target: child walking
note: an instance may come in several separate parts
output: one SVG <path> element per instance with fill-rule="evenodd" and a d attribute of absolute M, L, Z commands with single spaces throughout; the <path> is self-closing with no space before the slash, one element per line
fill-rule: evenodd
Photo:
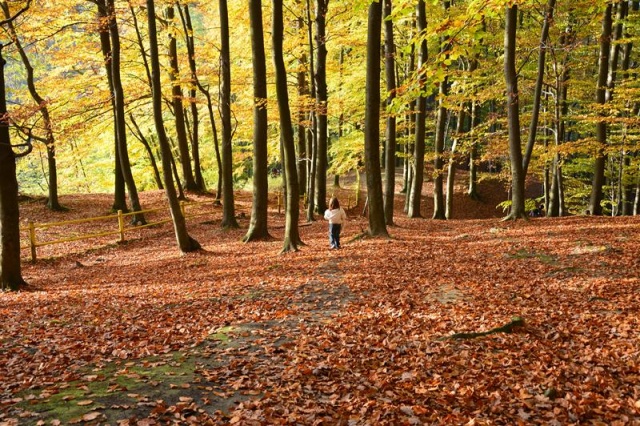
<path fill-rule="evenodd" d="M 331 249 L 340 249 L 340 235 L 343 222 L 347 220 L 347 216 L 344 210 L 340 206 L 339 200 L 335 197 L 331 197 L 329 204 L 329 208 L 325 211 L 324 218 L 329 221 L 329 240 Z"/>

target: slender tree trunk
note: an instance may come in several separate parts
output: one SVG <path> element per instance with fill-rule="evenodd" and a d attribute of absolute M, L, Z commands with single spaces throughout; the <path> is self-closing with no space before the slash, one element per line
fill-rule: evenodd
<path fill-rule="evenodd" d="M 308 95 L 308 88 L 306 80 L 306 72 L 305 68 L 307 63 L 307 59 L 306 54 L 302 53 L 300 60 L 299 69 L 297 73 L 298 102 L 297 131 L 297 170 L 300 193 L 302 195 L 306 194 L 307 188 L 307 169 L 308 157 L 306 135 L 306 128 L 303 123 L 305 120 L 305 111 L 303 99 Z M 296 22 L 297 30 L 300 32 L 304 31 L 304 21 L 301 15 Z M 297 1 L 298 8 L 301 8 L 300 1 Z"/>
<path fill-rule="evenodd" d="M 190 153 L 182 104 L 183 97 L 182 88 L 179 81 L 180 74 L 179 69 L 177 51 L 177 41 L 173 30 L 168 31 L 169 39 L 168 50 L 170 66 L 170 73 L 169 75 L 172 86 L 172 107 L 175 119 L 176 133 L 184 182 L 184 188 L 188 191 L 197 191 L 197 186 L 193 174 L 193 169 L 191 163 Z M 174 7 L 172 5 L 167 7 L 166 12 L 168 25 L 173 27 L 173 22 L 175 15 Z"/>
<path fill-rule="evenodd" d="M 469 178 L 467 194 L 471 199 L 476 200 L 480 199 L 477 186 L 478 178 L 477 179 L 478 169 L 477 161 L 478 155 L 478 143 L 474 137 L 471 143 L 469 154 Z M 471 125 L 471 131 L 475 128 L 478 122 L 478 110 L 479 108 L 477 102 L 473 101 L 471 108 L 471 117 L 470 121 Z"/>
<path fill-rule="evenodd" d="M 394 201 L 395 193 L 396 153 L 396 118 L 394 114 L 388 111 L 386 123 L 385 160 L 384 210 L 385 222 L 386 226 L 393 226 Z M 392 0 L 384 0 L 385 51 L 385 74 L 387 94 L 387 107 L 389 108 L 395 99 L 396 93 L 395 56 L 395 47 L 393 33 L 393 22 L 391 18 L 392 8 Z"/>
<path fill-rule="evenodd" d="M 443 191 L 444 169 L 444 162 L 443 158 L 446 134 L 447 130 L 448 111 L 445 105 L 446 97 L 448 96 L 449 82 L 448 75 L 445 75 L 439 86 L 438 106 L 436 128 L 435 142 L 434 175 L 434 188 L 433 192 L 434 206 L 433 219 L 446 219 L 446 209 Z M 450 56 L 446 53 L 450 48 L 449 36 L 443 36 L 440 42 L 441 46 L 441 50 L 440 54 L 447 58 Z M 450 7 L 450 1 L 446 0 L 444 2 L 445 15 L 447 15 Z"/>
<path fill-rule="evenodd" d="M 129 114 L 130 120 L 133 125 L 135 130 L 135 134 L 137 134 L 139 140 L 143 145 L 148 156 L 154 172 L 154 176 L 158 189 L 163 190 L 164 187 L 157 164 L 156 160 L 150 145 L 136 122 L 132 113 Z"/>
<path fill-rule="evenodd" d="M 132 217 L 131 222 L 140 225 L 146 223 L 144 216 L 141 212 L 142 208 L 139 199 L 138 193 L 131 169 L 127 147 L 125 107 L 124 95 L 120 73 L 120 39 L 115 10 L 114 0 L 107 0 L 109 16 L 109 31 L 112 50 L 111 61 L 112 85 L 112 92 L 114 100 L 116 120 L 115 124 L 118 146 L 118 152 L 122 173 L 128 192 L 132 211 L 135 213 Z"/>
<path fill-rule="evenodd" d="M 547 43 L 549 32 L 549 28 L 552 23 L 556 0 L 548 0 L 545 12 L 541 33 L 537 69 L 537 75 L 534 90 L 534 95 L 532 109 L 532 116 L 529 131 L 523 162 L 523 172 L 526 177 L 536 138 L 539 116 L 541 105 L 541 99 L 545 66 L 545 61 L 547 49 Z"/>
<path fill-rule="evenodd" d="M 7 115 L 4 69 L 6 62 L 2 56 L 2 45 L 0 45 L 0 290 L 10 290 L 17 291 L 26 284 L 22 276 L 20 260 L 20 246 L 18 188 L 18 184 L 16 176 L 16 159 L 11 145 Z"/>
<path fill-rule="evenodd" d="M 453 214 L 453 201 L 455 185 L 456 159 L 456 151 L 459 140 L 465 130 L 465 126 L 466 114 L 463 106 L 462 105 L 458 115 L 456 129 L 456 136 L 453 141 L 451 149 L 451 153 L 448 164 L 446 190 L 445 219 L 451 219 Z"/>
<path fill-rule="evenodd" d="M 116 124 L 117 119 L 115 101 L 111 89 L 113 85 L 111 62 L 112 55 L 109 28 L 108 9 L 106 0 L 95 0 L 98 9 L 97 17 L 101 46 L 105 68 L 105 73 L 107 77 L 108 85 L 111 94 L 110 98 L 113 120 L 113 127 L 114 143 L 113 147 L 115 156 L 114 166 L 114 202 L 111 209 L 113 211 L 119 211 L 128 212 L 128 208 L 126 202 L 126 191 L 124 179 L 121 168 L 118 147 Z"/>
<path fill-rule="evenodd" d="M 199 114 L 196 101 L 197 89 L 197 68 L 195 58 L 196 57 L 192 23 L 188 4 L 184 4 L 181 9 L 179 3 L 177 3 L 183 25 L 188 56 L 188 62 L 190 71 L 191 79 L 189 86 L 189 103 L 192 120 L 192 131 L 191 136 L 193 159 L 194 175 L 196 190 L 204 192 L 206 187 L 202 173 L 199 148 Z"/>
<path fill-rule="evenodd" d="M 607 142 L 607 124 L 604 119 L 596 123 L 596 137 L 598 145 L 594 166 L 594 170 L 592 184 L 592 188 L 589 206 L 590 213 L 594 215 L 602 215 L 602 210 L 601 202 L 603 198 L 603 188 L 605 181 L 606 154 L 604 149 Z M 612 30 L 612 6 L 609 2 L 606 7 L 603 17 L 602 26 L 602 32 L 600 40 L 600 48 L 598 74 L 596 93 L 596 103 L 603 105 L 606 103 L 607 79 L 609 67 L 609 60 Z"/>
<path fill-rule="evenodd" d="M 150 58 L 152 74 L 153 115 L 160 148 L 161 150 L 163 177 L 164 178 L 165 190 L 169 204 L 177 242 L 180 250 L 184 253 L 194 251 L 200 248 L 200 244 L 188 234 L 185 219 L 180 206 L 171 174 L 171 160 L 172 156 L 169 141 L 165 131 L 162 109 L 162 97 L 160 75 L 160 68 L 157 35 L 155 9 L 154 0 L 146 0 L 148 20 L 150 53 Z"/>
<path fill-rule="evenodd" d="M 231 108 L 231 82 L 230 59 L 229 34 L 229 26 L 227 4 L 226 0 L 219 0 L 220 18 L 221 56 L 220 55 L 221 69 L 220 106 L 219 107 L 221 119 L 222 133 L 222 147 L 223 211 L 222 226 L 225 228 L 238 228 L 238 224 L 235 218 L 235 204 L 233 188 L 233 164 L 232 141 Z"/>
<path fill-rule="evenodd" d="M 373 2 L 369 5 L 368 20 L 367 53 L 365 119 L 365 148 L 364 152 L 367 188 L 367 195 L 369 203 L 369 213 L 368 217 L 369 227 L 369 234 L 373 236 L 388 236 L 385 221 L 380 163 L 380 119 L 380 65 L 382 10 L 381 2 Z"/>
<path fill-rule="evenodd" d="M 408 209 L 408 217 L 413 218 L 422 217 L 420 211 L 424 172 L 425 139 L 426 101 L 425 95 L 419 95 L 417 102 L 415 121 L 414 165 L 413 172 L 413 178 Z M 417 72 L 420 73 L 420 79 L 421 83 L 425 83 L 425 68 L 428 57 L 426 40 L 423 39 L 420 43 Z M 427 27 L 425 0 L 419 0 L 417 14 L 418 32 L 425 35 Z"/>
<path fill-rule="evenodd" d="M 267 138 L 268 126 L 266 102 L 267 97 L 266 65 L 263 32 L 262 9 L 261 0 L 249 0 L 250 20 L 253 69 L 254 104 L 253 113 L 254 122 L 253 129 L 253 200 L 252 211 L 249 229 L 243 241 L 248 242 L 256 240 L 263 240 L 271 238 L 268 232 L 267 223 L 268 193 L 268 179 Z"/>
<path fill-rule="evenodd" d="M 284 36 L 283 21 L 283 7 L 282 0 L 273 0 L 272 42 L 273 46 L 273 57 L 276 76 L 276 87 L 278 106 L 280 114 L 280 128 L 286 195 L 285 216 L 285 227 L 283 252 L 296 251 L 301 243 L 298 226 L 299 216 L 299 187 L 296 166 L 295 146 L 287 85 L 287 77 L 283 54 L 283 40 Z"/>
<path fill-rule="evenodd" d="M 516 5 L 507 8 L 504 42 L 504 65 L 508 122 L 509 146 L 509 154 L 511 166 L 511 212 L 505 219 L 527 218 L 525 208 L 525 179 L 523 167 L 520 132 L 518 79 L 515 65 L 516 45 L 516 33 L 518 9 Z"/>
<path fill-rule="evenodd" d="M 307 192 L 308 196 L 307 217 L 307 221 L 311 223 L 314 219 L 315 204 L 315 190 L 317 163 L 317 146 L 318 112 L 316 107 L 311 113 L 311 127 L 308 132 L 307 137 L 308 144 L 307 151 L 312 159 L 309 163 L 308 178 L 308 187 Z M 316 81 L 314 77 L 315 68 L 313 35 L 311 15 L 311 7 L 310 0 L 306 0 L 306 8 L 308 35 L 309 59 L 309 73 L 310 95 L 311 99 L 316 99 Z"/>
<path fill-rule="evenodd" d="M 315 205 L 317 213 L 322 213 L 327 209 L 326 198 L 327 174 L 328 164 L 327 151 L 328 153 L 328 134 L 327 105 L 328 97 L 326 75 L 327 52 L 326 45 L 326 17 L 328 9 L 328 0 L 316 0 L 316 34 L 315 38 L 316 44 L 316 55 L 315 82 L 316 90 L 317 146 L 316 159 L 317 163 L 316 168 L 316 190 Z"/>

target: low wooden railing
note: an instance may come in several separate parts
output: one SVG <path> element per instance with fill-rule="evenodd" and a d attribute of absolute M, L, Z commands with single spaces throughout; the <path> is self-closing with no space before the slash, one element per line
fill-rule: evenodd
<path fill-rule="evenodd" d="M 115 214 L 103 216 L 71 220 L 38 224 L 31 221 L 28 222 L 28 233 L 29 245 L 21 247 L 21 249 L 30 249 L 31 259 L 34 263 L 37 258 L 37 248 L 44 246 L 100 237 L 112 235 L 119 235 L 119 242 L 124 242 L 126 232 L 145 228 L 171 222 L 171 218 L 148 222 L 140 225 L 135 225 L 131 227 L 125 226 L 126 218 L 131 217 L 137 214 L 148 214 L 167 211 L 165 207 L 125 213 L 120 210 Z M 38 230 L 43 230 L 65 225 L 93 222 L 94 221 L 108 221 L 113 219 L 117 224 L 117 229 L 94 233 L 77 235 L 76 236 L 44 241 L 39 241 L 37 237 Z M 187 207 L 208 204 L 214 204 L 210 201 L 203 202 L 181 202 L 180 204 L 183 215 L 187 218 L 191 218 L 208 214 L 209 212 L 187 214 Z"/>

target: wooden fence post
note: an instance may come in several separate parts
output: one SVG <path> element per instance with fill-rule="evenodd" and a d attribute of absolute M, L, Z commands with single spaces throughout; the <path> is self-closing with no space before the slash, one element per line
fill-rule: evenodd
<path fill-rule="evenodd" d="M 281 212 L 281 193 L 279 190 L 277 193 L 277 202 L 278 214 L 282 213 Z"/>
<path fill-rule="evenodd" d="M 118 223 L 120 235 L 120 242 L 124 242 L 124 219 L 122 210 L 118 210 L 117 213 L 118 219 Z"/>
<path fill-rule="evenodd" d="M 36 262 L 36 241 L 35 226 L 33 222 L 29 220 L 28 224 L 29 230 L 29 235 L 31 254 L 32 262 Z"/>

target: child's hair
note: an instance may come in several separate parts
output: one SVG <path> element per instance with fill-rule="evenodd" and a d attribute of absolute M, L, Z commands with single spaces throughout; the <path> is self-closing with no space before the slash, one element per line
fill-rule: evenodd
<path fill-rule="evenodd" d="M 336 197 L 332 197 L 330 200 L 329 207 L 330 210 L 334 210 L 340 208 L 340 204 L 337 198 Z"/>

